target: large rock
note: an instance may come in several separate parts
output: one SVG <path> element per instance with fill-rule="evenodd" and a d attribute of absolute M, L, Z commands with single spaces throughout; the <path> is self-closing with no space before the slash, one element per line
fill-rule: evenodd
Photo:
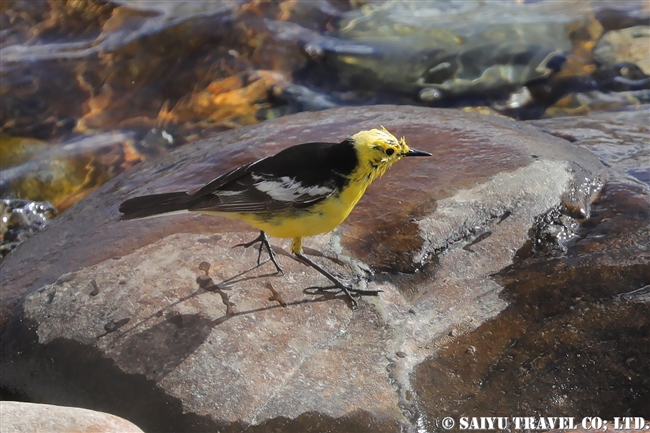
<path fill-rule="evenodd" d="M 589 217 L 591 200 L 606 178 L 598 158 L 581 148 L 508 119 L 414 107 L 377 106 L 305 113 L 226 133 L 180 149 L 165 157 L 143 164 L 101 188 L 54 220 L 48 228 L 17 248 L 2 264 L 2 386 L 35 400 L 90 407 L 120 415 L 148 431 L 237 430 L 252 424 L 262 429 L 294 429 L 307 426 L 346 431 L 395 431 L 417 424 L 422 395 L 414 369 L 444 345 L 472 331 L 504 310 L 510 303 L 500 296 L 505 284 L 491 277 L 513 263 L 516 252 L 534 238 L 541 244 L 571 237 L 576 218 Z M 353 133 L 381 125 L 407 140 L 411 146 L 433 153 L 433 158 L 401 161 L 371 187 L 349 219 L 333 233 L 308 239 L 305 245 L 323 255 L 316 260 L 374 290 L 384 290 L 378 297 L 364 297 L 356 311 L 350 309 L 344 297 L 320 293 L 312 287 L 328 286 L 326 279 L 284 255 L 279 256 L 286 275 L 276 276 L 270 263 L 256 268 L 257 249 L 231 248 L 257 234 L 241 223 L 199 215 L 119 222 L 118 205 L 126 198 L 147 193 L 191 189 L 235 166 L 293 144 L 310 141 L 337 141 Z M 280 253 L 288 245 L 285 240 L 271 239 Z"/>

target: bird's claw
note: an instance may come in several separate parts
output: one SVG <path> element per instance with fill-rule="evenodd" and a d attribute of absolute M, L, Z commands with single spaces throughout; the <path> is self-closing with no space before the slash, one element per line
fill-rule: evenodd
<path fill-rule="evenodd" d="M 318 294 L 329 294 L 334 295 L 343 292 L 349 301 L 353 309 L 357 309 L 358 305 L 356 298 L 363 296 L 378 296 L 383 290 L 371 290 L 355 289 L 349 286 L 341 284 L 343 285 L 336 285 L 328 287 L 317 287 L 310 288 L 311 290 L 306 289 L 305 292 L 313 295 Z"/>
<path fill-rule="evenodd" d="M 263 231 L 260 231 L 260 235 L 256 238 L 249 242 L 241 243 L 233 246 L 232 248 L 241 247 L 248 248 L 259 242 L 260 244 L 258 252 L 257 264 L 259 267 L 262 263 L 261 261 L 262 253 L 265 246 L 267 250 L 270 258 L 276 268 L 276 270 L 279 275 L 284 275 L 284 272 L 282 268 L 279 264 L 276 259 L 276 255 L 271 246 L 266 235 Z"/>

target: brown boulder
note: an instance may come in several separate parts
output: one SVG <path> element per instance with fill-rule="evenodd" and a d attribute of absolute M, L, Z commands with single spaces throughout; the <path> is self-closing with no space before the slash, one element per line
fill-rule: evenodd
<path fill-rule="evenodd" d="M 40 401 L 77 402 L 126 417 L 146 430 L 165 431 L 218 428 L 231 432 L 246 426 L 317 425 L 364 431 L 397 431 L 418 418 L 410 377 L 415 367 L 453 337 L 471 331 L 506 308 L 501 285 L 491 276 L 512 263 L 517 251 L 530 240 L 535 227 L 569 237 L 576 218 L 588 217 L 592 198 L 606 179 L 601 164 L 588 151 L 519 123 L 502 118 L 415 107 L 379 106 L 337 109 L 296 115 L 224 133 L 141 165 L 108 183 L 67 211 L 7 257 L 2 265 L 2 386 Z M 192 215 L 119 222 L 119 202 L 136 195 L 194 188 L 235 166 L 300 142 L 340 140 L 358 131 L 381 125 L 398 136 L 404 135 L 411 146 L 433 153 L 433 158 L 402 161 L 372 186 L 347 221 L 332 233 L 307 239 L 306 246 L 325 255 L 314 259 L 370 289 L 384 290 L 379 296 L 363 298 L 357 311 L 350 310 L 343 297 L 316 293 L 308 288 L 327 286 L 327 280 L 287 256 L 279 256 L 286 275 L 276 276 L 270 263 L 255 269 L 256 249 L 230 248 L 255 236 L 248 226 L 223 219 Z M 209 276 L 218 287 L 198 283 L 208 278 L 198 265 L 209 262 Z M 288 246 L 285 240 L 270 239 L 279 250 Z M 277 292 L 288 306 L 268 299 Z"/>

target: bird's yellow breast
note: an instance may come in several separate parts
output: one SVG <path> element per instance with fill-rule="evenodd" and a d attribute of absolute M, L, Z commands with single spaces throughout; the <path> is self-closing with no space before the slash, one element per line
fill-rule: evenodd
<path fill-rule="evenodd" d="M 307 237 L 330 232 L 344 221 L 361 198 L 370 183 L 370 179 L 364 180 L 352 181 L 341 190 L 313 206 L 302 209 L 290 209 L 279 212 L 247 214 L 241 213 L 204 212 L 206 213 L 243 221 L 273 237 L 288 238 Z"/>

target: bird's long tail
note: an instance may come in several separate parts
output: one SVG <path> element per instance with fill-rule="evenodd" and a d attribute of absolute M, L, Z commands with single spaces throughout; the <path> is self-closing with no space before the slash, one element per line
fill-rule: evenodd
<path fill-rule="evenodd" d="M 122 220 L 126 220 L 150 217 L 173 212 L 185 211 L 197 202 L 197 197 L 190 195 L 185 192 L 175 192 L 173 193 L 167 193 L 143 196 L 132 198 L 125 201 L 120 205 L 119 211 L 123 213 Z"/>

